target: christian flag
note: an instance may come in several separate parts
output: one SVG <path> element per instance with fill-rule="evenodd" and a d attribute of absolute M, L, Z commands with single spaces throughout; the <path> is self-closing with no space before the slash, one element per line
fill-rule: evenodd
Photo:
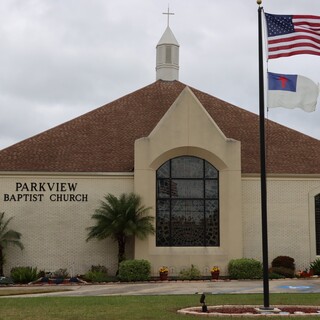
<path fill-rule="evenodd" d="M 296 108 L 300 108 L 307 112 L 315 111 L 316 106 L 319 93 L 319 86 L 311 80 L 305 77 L 298 75 L 279 74 L 275 73 L 268 72 L 268 85 L 267 104 L 269 108 L 278 107 L 282 107 L 291 109 Z"/>

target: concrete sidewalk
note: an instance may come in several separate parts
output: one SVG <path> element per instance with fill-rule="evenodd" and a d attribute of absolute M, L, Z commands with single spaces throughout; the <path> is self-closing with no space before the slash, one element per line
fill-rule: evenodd
<path fill-rule="evenodd" d="M 23 295 L 23 297 L 44 296 L 100 296 L 123 295 L 163 295 L 186 294 L 197 294 L 201 293 L 212 294 L 236 294 L 259 293 L 263 293 L 263 284 L 262 280 L 236 280 L 226 281 L 165 281 L 133 283 L 111 283 L 96 285 L 57 285 L 53 289 L 67 289 L 70 291 L 45 293 L 37 294 Z M 309 278 L 307 279 L 295 279 L 273 280 L 269 281 L 270 293 L 320 293 L 320 278 Z M 0 287 L 0 292 L 2 288 L 12 288 L 13 291 L 16 287 Z M 31 286 L 23 288 L 35 288 L 35 286 Z M 39 288 L 45 288 L 48 286 L 44 285 Z"/>

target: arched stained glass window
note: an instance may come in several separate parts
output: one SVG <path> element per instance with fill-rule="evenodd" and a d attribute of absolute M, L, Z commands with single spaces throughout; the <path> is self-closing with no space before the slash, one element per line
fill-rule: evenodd
<path fill-rule="evenodd" d="M 169 160 L 157 169 L 157 199 L 156 222 L 156 246 L 219 246 L 219 173 L 217 169 L 208 162 L 206 160 L 191 156 L 182 156 Z"/>

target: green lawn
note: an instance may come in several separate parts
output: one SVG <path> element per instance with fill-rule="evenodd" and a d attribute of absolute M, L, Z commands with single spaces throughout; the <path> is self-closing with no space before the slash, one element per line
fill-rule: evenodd
<path fill-rule="evenodd" d="M 200 306 L 199 301 L 200 295 L 170 295 L 168 296 L 117 296 L 95 297 L 50 297 L 28 298 L 24 297 L 12 298 L 0 298 L 0 320 L 51 320 L 55 319 L 72 320 L 99 320 L 103 319 L 114 320 L 137 320 L 164 319 L 168 320 L 187 319 L 202 319 L 204 318 L 187 315 L 180 315 L 175 312 L 179 309 L 190 306 Z M 259 305 L 263 304 L 263 298 L 261 294 L 250 294 L 242 295 L 237 294 L 233 295 L 207 295 L 206 299 L 207 305 L 232 304 L 252 304 Z M 283 304 L 319 305 L 320 301 L 320 294 L 270 294 L 270 305 Z M 230 317 L 220 317 L 217 319 L 235 319 Z M 271 319 L 284 319 L 280 315 Z M 307 319 L 319 319 L 319 316 L 310 317 Z"/>

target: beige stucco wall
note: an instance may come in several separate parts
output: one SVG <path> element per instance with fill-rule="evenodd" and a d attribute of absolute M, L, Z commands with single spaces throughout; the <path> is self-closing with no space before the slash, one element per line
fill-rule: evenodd
<path fill-rule="evenodd" d="M 172 275 L 178 274 L 181 269 L 188 268 L 193 264 L 197 266 L 204 275 L 208 275 L 210 268 L 214 265 L 220 265 L 222 273 L 226 273 L 226 267 L 229 259 L 241 257 L 243 252 L 242 233 L 240 143 L 226 138 L 188 87 L 186 88 L 148 137 L 137 140 L 135 144 L 135 169 L 134 190 L 143 197 L 144 202 L 153 208 L 152 213 L 155 217 L 156 199 L 156 170 L 167 160 L 177 156 L 188 155 L 196 156 L 207 160 L 219 170 L 220 214 L 220 247 L 155 247 L 155 236 L 149 236 L 147 241 L 136 240 L 135 255 L 136 259 L 146 259 L 151 262 L 153 275 L 157 275 L 159 266 L 168 265 Z"/>
<path fill-rule="evenodd" d="M 10 224 L 11 228 L 22 233 L 22 241 L 25 247 L 23 251 L 11 246 L 7 252 L 5 270 L 5 275 L 9 274 L 11 268 L 17 266 L 29 266 L 36 267 L 40 270 L 54 271 L 60 268 L 67 268 L 72 275 L 81 274 L 89 270 L 92 265 L 105 265 L 112 275 L 117 269 L 117 244 L 110 239 L 101 241 L 93 240 L 86 242 L 87 232 L 86 228 L 95 224 L 91 217 L 94 211 L 99 205 L 99 201 L 108 193 L 118 195 L 124 192 L 133 192 L 133 174 L 93 174 L 89 175 L 63 174 L 41 174 L 33 173 L 19 174 L 0 174 L 0 211 L 5 213 L 7 218 L 12 216 L 14 217 Z M 58 195 L 81 195 L 76 198 L 83 201 L 56 201 Z M 24 201 L 24 197 L 17 202 L 18 194 L 34 195 L 43 194 L 42 198 L 37 196 L 37 201 Z M 60 190 L 54 190 L 50 191 L 47 185 L 40 187 L 39 183 L 58 183 Z M 70 192 L 65 184 L 71 183 L 76 184 L 76 190 Z M 129 243 L 128 252 L 129 257 L 133 257 L 132 247 Z M 31 192 L 31 183 L 35 183 Z M 16 184 L 22 183 L 22 187 Z"/>
<path fill-rule="evenodd" d="M 276 256 L 283 255 L 290 256 L 295 259 L 297 269 L 304 269 L 309 267 L 310 262 L 316 258 L 315 243 L 315 215 L 314 196 L 320 193 L 320 177 L 300 176 L 290 177 L 273 176 L 267 178 L 267 193 L 268 201 L 267 205 L 268 225 L 269 265 Z M 242 177 L 242 197 L 244 256 L 247 257 L 262 260 L 261 216 L 260 199 L 260 179 L 257 177 Z"/>

